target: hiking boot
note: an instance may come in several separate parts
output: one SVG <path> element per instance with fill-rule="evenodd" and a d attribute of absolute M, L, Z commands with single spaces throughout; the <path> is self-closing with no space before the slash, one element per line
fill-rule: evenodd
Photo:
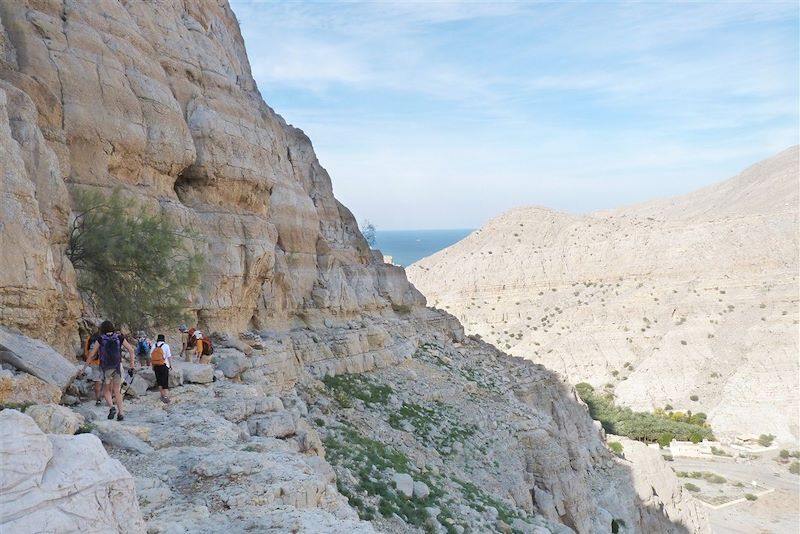
<path fill-rule="evenodd" d="M 97 407 L 101 406 L 102 403 L 100 399 L 96 400 L 95 405 Z"/>
<path fill-rule="evenodd" d="M 162 396 L 160 399 L 162 403 L 168 404 L 170 403 L 170 399 L 167 397 Z"/>
<path fill-rule="evenodd" d="M 115 407 L 112 407 L 109 411 L 109 413 L 107 417 L 110 420 L 114 419 L 115 416 L 117 411 Z"/>
<path fill-rule="evenodd" d="M 124 419 L 124 415 L 121 413 L 119 413 L 116 417 L 117 421 L 123 421 Z"/>

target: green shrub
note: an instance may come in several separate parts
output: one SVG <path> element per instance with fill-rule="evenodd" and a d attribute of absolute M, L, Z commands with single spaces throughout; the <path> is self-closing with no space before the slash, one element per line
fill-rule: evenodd
<path fill-rule="evenodd" d="M 616 454 L 622 454 L 624 449 L 622 443 L 618 442 L 608 442 L 608 447 Z"/>
<path fill-rule="evenodd" d="M 779 454 L 780 458 L 784 459 L 788 459 L 790 457 L 790 453 L 788 450 L 784 449 L 782 449 Z"/>
<path fill-rule="evenodd" d="M 133 329 L 143 328 L 149 325 L 167 324 L 183 320 L 191 292 L 199 283 L 203 260 L 203 255 L 188 253 L 187 246 L 193 237 L 181 229 L 162 213 L 147 214 L 143 207 L 122 199 L 118 190 L 108 196 L 95 192 L 80 192 L 75 195 L 76 218 L 70 226 L 66 253 L 78 274 L 78 287 L 101 314 L 119 325 L 127 325 Z"/>
<path fill-rule="evenodd" d="M 770 434 L 763 434 L 759 436 L 758 441 L 759 445 L 763 447 L 767 447 L 771 446 L 775 438 L 775 436 Z"/>
<path fill-rule="evenodd" d="M 750 493 L 746 493 L 744 497 L 749 501 L 753 501 L 757 500 L 758 497 L 755 495 Z"/>
<path fill-rule="evenodd" d="M 674 435 L 670 433 L 663 433 L 657 440 L 657 442 L 661 448 L 665 448 L 669 447 L 670 443 L 674 439 Z"/>
<path fill-rule="evenodd" d="M 800 462 L 796 461 L 794 461 L 790 464 L 789 468 L 789 472 L 793 474 L 800 474 Z"/>
<path fill-rule="evenodd" d="M 698 401 L 699 400 L 699 396 L 697 395 L 691 395 L 690 398 L 690 400 L 694 401 Z"/>
<path fill-rule="evenodd" d="M 699 492 L 700 488 L 696 485 L 692 483 L 686 483 L 684 486 L 688 491 L 693 492 Z"/>
<path fill-rule="evenodd" d="M 702 437 L 698 432 L 697 434 L 696 432 L 691 434 L 689 439 L 693 444 L 697 444 L 701 442 L 702 441 Z"/>

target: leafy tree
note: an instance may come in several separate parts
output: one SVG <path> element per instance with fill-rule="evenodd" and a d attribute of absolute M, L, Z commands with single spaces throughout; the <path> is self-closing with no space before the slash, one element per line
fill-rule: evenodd
<path fill-rule="evenodd" d="M 699 433 L 695 432 L 690 435 L 690 440 L 693 444 L 697 444 L 701 442 L 703 440 L 702 436 Z"/>
<path fill-rule="evenodd" d="M 376 228 L 373 223 L 367 219 L 362 221 L 362 234 L 367 242 L 371 248 L 374 248 L 376 244 Z"/>
<path fill-rule="evenodd" d="M 662 448 L 668 448 L 671 442 L 674 438 L 673 434 L 667 432 L 663 434 L 659 437 L 657 441 L 659 445 Z"/>
<path fill-rule="evenodd" d="M 99 312 L 117 324 L 125 324 L 134 329 L 145 327 L 150 324 L 163 324 L 183 320 L 189 293 L 198 285 L 202 264 L 202 255 L 189 253 L 184 246 L 192 238 L 161 213 L 149 215 L 140 206 L 123 200 L 118 190 L 109 195 L 94 192 L 78 192 L 75 197 L 76 216 L 70 227 L 67 255 L 78 272 L 78 287 Z"/>

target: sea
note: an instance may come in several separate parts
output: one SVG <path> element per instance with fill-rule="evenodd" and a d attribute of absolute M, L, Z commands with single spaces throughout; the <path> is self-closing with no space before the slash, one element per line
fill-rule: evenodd
<path fill-rule="evenodd" d="M 431 255 L 461 240 L 471 233 L 474 229 L 466 229 L 424 230 L 376 230 L 376 247 L 386 256 L 391 256 L 394 263 L 405 267 L 423 258 Z"/>

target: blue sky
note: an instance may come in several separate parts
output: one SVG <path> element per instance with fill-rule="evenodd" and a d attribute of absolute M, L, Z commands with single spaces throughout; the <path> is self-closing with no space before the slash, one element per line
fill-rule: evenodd
<path fill-rule="evenodd" d="M 589 212 L 687 192 L 734 175 L 749 165 L 800 141 L 799 26 L 798 2 L 648 2 L 527 2 L 399 2 L 345 3 L 323 2 L 265 2 L 230 0 L 241 26 L 255 79 L 265 100 L 284 118 L 310 135 L 319 159 L 332 177 L 335 194 L 360 220 L 369 219 L 380 229 L 473 228 L 512 206 L 531 204 L 572 212 Z"/>

